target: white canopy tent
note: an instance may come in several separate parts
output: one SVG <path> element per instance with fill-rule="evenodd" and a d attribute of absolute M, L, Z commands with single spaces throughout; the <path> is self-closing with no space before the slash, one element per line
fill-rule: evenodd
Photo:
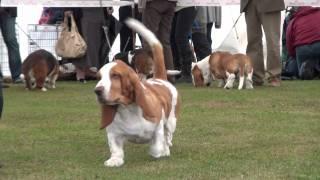
<path fill-rule="evenodd" d="M 97 7 L 104 6 L 102 7 L 113 6 L 121 6 L 132 5 L 133 3 L 134 2 L 127 1 L 105 0 L 2 0 L 1 2 L 1 6 L 24 6 L 28 5 L 35 6 L 60 7 Z M 183 0 L 178 3 L 178 5 L 185 6 L 183 5 L 202 6 L 215 6 L 234 5 L 238 5 L 240 4 L 240 0 Z M 320 0 L 285 0 L 286 5 L 289 6 L 320 6 Z M 270 0 L 270 3 L 272 3 L 272 0 Z"/>
<path fill-rule="evenodd" d="M 100 7 L 115 6 L 114 16 L 118 17 L 117 7 L 129 5 L 133 5 L 133 2 L 127 1 L 103 0 L 1 0 L 1 6 L 18 6 L 18 15 L 17 22 L 24 31 L 27 32 L 27 24 L 37 24 L 41 13 L 42 7 Z M 240 0 L 182 0 L 184 1 L 178 5 L 208 6 L 214 6 L 219 5 L 223 6 L 222 17 L 222 25 L 221 29 L 213 29 L 212 35 L 213 41 L 213 48 L 217 48 L 224 40 L 228 41 L 232 41 L 237 40 L 237 43 L 241 49 L 241 51 L 245 51 L 246 41 L 246 33 L 245 22 L 243 16 L 240 19 L 236 27 L 237 31 L 231 31 L 232 26 L 235 21 L 239 15 L 239 8 Z M 320 6 L 320 0 L 285 0 L 287 6 Z M 28 54 L 28 39 L 19 28 L 19 39 L 21 55 L 23 60 Z M 117 39 L 110 53 L 111 55 L 119 51 L 119 40 Z M 233 34 L 233 37 L 227 37 L 230 32 Z M 270 0 L 271 4 L 272 0 Z"/>

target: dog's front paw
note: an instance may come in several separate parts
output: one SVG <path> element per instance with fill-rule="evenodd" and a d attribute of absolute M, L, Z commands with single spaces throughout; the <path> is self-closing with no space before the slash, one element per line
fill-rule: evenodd
<path fill-rule="evenodd" d="M 124 160 L 120 158 L 112 158 L 108 159 L 108 160 L 104 162 L 104 165 L 108 167 L 119 167 L 124 164 Z"/>
<path fill-rule="evenodd" d="M 167 157 L 170 156 L 170 150 L 169 146 L 165 146 L 164 151 L 163 149 L 162 155 L 163 157 Z"/>
<path fill-rule="evenodd" d="M 43 88 L 42 86 L 41 91 L 46 92 L 47 90 L 44 86 Z"/>

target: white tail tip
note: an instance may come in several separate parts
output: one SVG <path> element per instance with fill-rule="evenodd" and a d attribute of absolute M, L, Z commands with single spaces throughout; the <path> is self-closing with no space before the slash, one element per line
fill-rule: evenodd
<path fill-rule="evenodd" d="M 180 75 L 181 73 L 181 71 L 177 70 L 167 70 L 167 75 Z"/>

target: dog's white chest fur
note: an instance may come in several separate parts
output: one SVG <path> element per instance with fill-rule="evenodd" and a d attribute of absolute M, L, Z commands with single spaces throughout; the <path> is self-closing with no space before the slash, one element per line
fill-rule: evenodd
<path fill-rule="evenodd" d="M 123 106 L 119 106 L 117 112 L 113 121 L 107 128 L 107 132 L 121 135 L 126 139 L 132 142 L 137 143 L 148 143 L 152 138 L 154 134 L 156 128 L 158 124 L 150 122 L 143 118 L 142 111 L 142 109 L 138 106 L 134 104 L 125 107 Z"/>

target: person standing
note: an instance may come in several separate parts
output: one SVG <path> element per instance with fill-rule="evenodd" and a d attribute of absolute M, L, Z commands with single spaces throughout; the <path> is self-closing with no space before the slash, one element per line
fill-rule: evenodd
<path fill-rule="evenodd" d="M 320 75 L 320 28 L 319 24 L 320 12 L 320 8 L 318 7 L 302 6 L 304 7 L 300 7 L 293 13 L 291 21 L 289 21 L 287 29 L 286 38 L 286 46 L 288 50 L 288 55 L 293 58 L 296 63 L 300 78 L 306 80 L 310 80 Z"/>
<path fill-rule="evenodd" d="M 213 25 L 215 25 L 215 28 L 221 28 L 222 14 L 221 16 L 222 8 L 219 6 L 199 6 L 201 7 L 197 7 L 197 16 L 196 16 L 192 30 L 192 39 L 195 52 L 198 60 L 201 60 L 211 54 L 212 50 L 212 37 L 211 39 L 212 29 Z"/>
<path fill-rule="evenodd" d="M 285 9 L 284 0 L 273 0 L 272 2 L 269 0 L 240 0 L 240 13 L 245 12 L 245 19 L 247 26 L 247 37 L 248 43 L 246 52 L 251 58 L 253 62 L 254 73 L 253 76 L 253 83 L 256 85 L 263 85 L 266 74 L 268 74 L 268 81 L 271 86 L 276 87 L 280 86 L 281 67 L 280 52 L 280 37 L 281 15 L 281 11 Z M 262 37 L 263 37 L 262 28 L 263 28 L 265 34 L 267 46 L 267 55 L 266 70 L 264 64 Z"/>
<path fill-rule="evenodd" d="M 14 83 L 22 83 L 22 79 L 20 78 L 21 70 L 21 58 L 20 54 L 19 45 L 16 36 L 16 31 L 15 26 L 17 14 L 17 8 L 15 7 L 9 7 L 3 8 L 5 7 L 0 7 L 0 26 L 2 35 L 8 51 L 8 55 L 9 61 L 8 59 L 9 64 L 9 68 L 11 73 L 12 81 Z"/>
<path fill-rule="evenodd" d="M 194 6 L 177 6 L 175 10 L 175 15 L 173 19 L 172 25 L 171 38 L 171 43 L 173 55 L 174 60 L 175 68 L 181 70 L 181 76 L 178 80 L 178 82 L 183 82 L 190 83 L 192 82 L 191 73 L 191 66 L 192 62 L 195 62 L 195 58 L 189 41 L 191 34 L 192 26 L 197 13 L 197 8 Z"/>
<path fill-rule="evenodd" d="M 134 37 L 135 33 L 133 33 L 131 29 L 129 29 L 125 23 L 123 23 L 128 17 L 132 17 L 140 21 L 141 21 L 142 17 L 141 13 L 138 11 L 138 7 L 136 4 L 133 9 L 131 6 L 121 6 L 119 9 L 119 20 L 122 24 L 120 31 L 120 51 L 123 52 L 127 52 L 134 49 L 135 48 L 134 41 Z M 132 1 L 134 0 L 130 0 Z"/>
<path fill-rule="evenodd" d="M 171 24 L 174 16 L 177 0 L 139 0 L 138 5 L 139 8 L 142 9 L 142 20 L 143 24 L 155 34 L 161 43 L 163 47 L 165 63 L 166 69 L 174 69 L 170 40 Z M 168 77 L 168 80 L 173 83 L 175 82 L 174 77 Z M 143 46 L 148 47 L 147 43 L 143 41 Z"/>

